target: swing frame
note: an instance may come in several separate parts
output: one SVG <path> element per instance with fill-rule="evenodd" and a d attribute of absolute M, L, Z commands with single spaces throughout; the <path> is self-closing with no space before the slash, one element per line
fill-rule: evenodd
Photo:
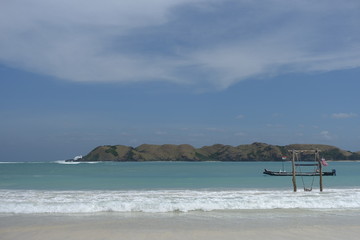
<path fill-rule="evenodd" d="M 297 185 L 296 178 L 297 166 L 300 170 L 300 174 L 302 172 L 300 167 L 303 166 L 314 166 L 317 168 L 314 168 L 314 173 L 317 171 L 319 172 L 319 180 L 320 192 L 324 191 L 323 190 L 322 169 L 322 165 L 320 159 L 320 155 L 319 157 L 320 150 L 316 149 L 317 150 L 289 150 L 290 153 L 292 153 L 292 180 L 293 184 L 294 192 L 297 192 Z M 300 162 L 301 158 L 301 154 L 314 154 L 314 162 L 316 163 L 304 163 L 306 164 L 297 163 L 295 162 Z M 312 189 L 315 177 L 315 174 L 314 174 L 310 188 L 305 187 L 305 183 L 303 177 L 301 175 L 304 191 L 312 191 Z"/>

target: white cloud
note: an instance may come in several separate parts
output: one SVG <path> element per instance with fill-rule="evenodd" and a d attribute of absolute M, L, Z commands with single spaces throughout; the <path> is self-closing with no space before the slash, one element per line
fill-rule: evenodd
<path fill-rule="evenodd" d="M 136 56 L 113 54 L 107 49 L 114 36 L 125 35 L 130 29 L 166 23 L 166 15 L 169 8 L 186 0 L 167 1 L 163 0 L 145 1 L 106 1 L 88 1 L 82 0 L 78 1 L 60 0 L 51 1 L 39 0 L 29 0 L 27 1 L 9 1 L 4 3 L 0 9 L 0 61 L 6 64 L 27 70 L 60 78 L 77 81 L 135 81 L 155 78 L 160 79 L 165 77 L 171 80 L 171 76 L 167 76 L 163 69 L 171 68 L 171 63 L 159 60 L 155 64 Z"/>
<path fill-rule="evenodd" d="M 332 118 L 337 119 L 343 119 L 352 118 L 357 116 L 357 114 L 351 113 L 334 113 L 330 116 L 332 116 Z"/>
<path fill-rule="evenodd" d="M 245 115 L 241 114 L 240 114 L 236 116 L 236 119 L 241 119 L 245 118 Z"/>
<path fill-rule="evenodd" d="M 325 131 L 321 131 L 320 134 L 321 138 L 323 138 L 325 140 L 332 140 L 333 138 L 333 137 L 330 133 L 329 131 L 323 130 Z"/>
<path fill-rule="evenodd" d="M 360 67 L 360 35 L 358 30 L 360 18 L 357 10 L 360 6 L 359 1 L 349 0 L 344 2 L 304 0 L 300 1 L 270 0 L 261 2 L 224 0 L 215 1 L 177 0 L 100 1 L 40 0 L 21 0 L 15 1 L 5 0 L 0 3 L 0 63 L 16 68 L 69 80 L 87 82 L 91 81 L 106 82 L 112 81 L 125 82 L 162 80 L 180 83 L 210 84 L 220 88 L 225 88 L 236 82 L 251 78 L 271 76 L 291 72 L 328 71 Z"/>

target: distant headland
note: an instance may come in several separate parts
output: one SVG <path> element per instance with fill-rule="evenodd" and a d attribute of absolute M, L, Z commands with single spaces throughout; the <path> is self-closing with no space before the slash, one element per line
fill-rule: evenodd
<path fill-rule="evenodd" d="M 77 157 L 68 161 L 84 161 L 88 162 L 95 161 L 118 161 L 125 162 L 164 161 L 192 161 L 196 162 L 203 161 L 222 161 L 230 162 L 253 161 L 281 161 L 282 156 L 288 156 L 288 150 L 297 149 L 297 150 L 308 149 L 317 149 L 321 151 L 321 156 L 329 160 L 360 160 L 360 152 L 350 152 L 330 145 L 314 144 L 293 144 L 284 146 L 272 145 L 256 142 L 255 143 L 236 146 L 218 144 L 196 148 L 187 144 L 175 145 L 171 144 L 157 145 L 144 144 L 134 148 L 135 147 L 120 145 L 111 145 L 99 146 L 83 157 Z"/>

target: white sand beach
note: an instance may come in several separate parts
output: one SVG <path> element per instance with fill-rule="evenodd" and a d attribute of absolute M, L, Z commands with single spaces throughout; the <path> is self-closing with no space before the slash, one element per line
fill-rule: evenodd
<path fill-rule="evenodd" d="M 117 239 L 135 240 L 190 239 L 218 240 L 243 239 L 278 239 L 296 239 L 318 239 L 335 240 L 343 239 L 352 240 L 359 239 L 360 231 L 360 224 L 359 217 L 335 216 L 325 219 L 321 217 L 283 217 L 273 219 L 268 217 L 243 218 L 225 217 L 202 214 L 167 214 L 163 215 L 139 214 L 130 214 L 125 216 L 108 214 L 102 215 L 78 216 L 61 215 L 57 216 L 41 215 L 9 215 L 0 217 L 0 240 L 39 240 L 43 239 L 60 240 L 97 240 L 104 239 L 108 240 Z"/>

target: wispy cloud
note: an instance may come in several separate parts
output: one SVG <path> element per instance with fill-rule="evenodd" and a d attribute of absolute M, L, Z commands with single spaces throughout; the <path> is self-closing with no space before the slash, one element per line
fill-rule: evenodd
<path fill-rule="evenodd" d="M 343 119 L 352 118 L 357 116 L 357 114 L 353 113 L 333 113 L 331 116 L 332 118 L 337 119 Z"/>
<path fill-rule="evenodd" d="M 13 67 L 72 81 L 125 82 L 161 80 L 187 84 L 210 85 L 220 88 L 225 88 L 235 83 L 246 79 L 277 75 L 290 72 L 328 71 L 351 68 L 360 66 L 360 34 L 358 30 L 360 19 L 358 12 L 360 2 L 355 0 L 339 1 L 319 1 L 303 0 L 299 1 L 271 0 L 264 1 L 224 0 L 215 1 L 179 0 L 100 1 L 40 0 L 22 0 L 18 1 L 2 1 L 0 11 L 0 63 Z"/>
<path fill-rule="evenodd" d="M 158 135 L 166 135 L 169 134 L 165 131 L 156 131 L 155 134 Z"/>
<path fill-rule="evenodd" d="M 233 136 L 242 136 L 240 137 L 245 136 L 247 135 L 247 134 L 243 132 L 237 132 L 233 134 L 235 135 Z"/>
<path fill-rule="evenodd" d="M 323 131 L 321 131 L 320 134 L 321 138 L 323 138 L 325 140 L 332 140 L 333 138 L 333 136 L 331 135 L 329 131 L 325 130 Z"/>
<path fill-rule="evenodd" d="M 241 114 L 240 114 L 236 116 L 236 119 L 244 119 L 245 117 L 245 115 Z"/>
<path fill-rule="evenodd" d="M 205 130 L 209 132 L 224 132 L 224 129 L 212 127 L 207 128 Z"/>
<path fill-rule="evenodd" d="M 192 137 L 203 137 L 206 135 L 202 133 L 191 133 L 187 136 Z"/>

